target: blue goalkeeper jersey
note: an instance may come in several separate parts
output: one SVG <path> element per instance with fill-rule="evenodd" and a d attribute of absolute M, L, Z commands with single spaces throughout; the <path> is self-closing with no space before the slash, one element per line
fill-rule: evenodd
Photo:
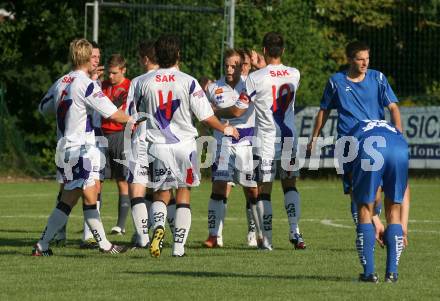
<path fill-rule="evenodd" d="M 325 88 L 321 102 L 320 108 L 326 110 L 337 109 L 338 115 L 338 122 L 337 127 L 338 137 L 345 136 L 360 120 L 384 120 L 384 108 L 392 103 L 399 102 L 386 78 L 381 72 L 372 69 L 368 69 L 365 77 L 361 82 L 353 82 L 347 79 L 347 71 L 338 72 L 331 76 Z"/>

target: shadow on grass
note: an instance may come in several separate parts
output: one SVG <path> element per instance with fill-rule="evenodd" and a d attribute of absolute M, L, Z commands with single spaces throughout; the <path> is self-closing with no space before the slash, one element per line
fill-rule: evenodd
<path fill-rule="evenodd" d="M 352 278 L 348 277 L 344 277 L 331 275 L 268 275 L 248 274 L 242 273 L 220 272 L 190 271 L 155 271 L 145 272 L 131 271 L 127 271 L 123 273 L 129 274 L 136 275 L 169 276 L 178 276 L 198 278 L 254 278 L 259 279 L 266 278 L 284 280 L 303 280 L 326 281 L 332 281 L 339 282 L 344 281 L 351 282 Z"/>
<path fill-rule="evenodd" d="M 36 239 L 26 239 L 10 238 L 6 238 L 0 237 L 0 247 L 10 246 L 11 247 L 22 247 L 27 246 L 32 247 L 32 246 L 36 241 Z"/>
<path fill-rule="evenodd" d="M 36 231 L 32 231 L 20 229 L 0 229 L 0 233 L 27 233 L 25 234 L 30 233 L 36 233 L 41 234 L 41 230 Z"/>

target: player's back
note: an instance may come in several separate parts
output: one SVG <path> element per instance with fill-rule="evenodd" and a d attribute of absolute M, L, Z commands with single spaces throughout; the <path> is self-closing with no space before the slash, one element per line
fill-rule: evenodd
<path fill-rule="evenodd" d="M 65 92 L 66 88 L 72 81 L 72 75 L 73 71 L 72 71 L 62 76 L 54 82 L 54 84 L 50 87 L 48 91 L 40 102 L 39 107 L 39 112 L 44 115 L 55 114 L 56 110 L 56 104 Z"/>
<path fill-rule="evenodd" d="M 247 93 L 255 106 L 255 112 L 256 118 L 255 123 L 258 135 L 264 137 L 295 137 L 294 114 L 294 105 L 296 92 L 299 86 L 300 74 L 298 70 L 294 68 L 280 64 L 278 65 L 269 65 L 249 75 L 246 82 Z"/>
<path fill-rule="evenodd" d="M 145 78 L 139 83 L 140 97 L 139 112 L 143 112 L 147 113 L 146 128 L 147 140 L 153 143 L 176 143 L 192 139 L 198 135 L 197 131 L 192 120 L 193 112 L 199 120 L 203 120 L 213 115 L 211 107 L 204 93 L 197 80 L 173 67 L 174 68 L 160 69 Z"/>
<path fill-rule="evenodd" d="M 58 100 L 56 104 L 57 123 L 58 129 L 62 135 L 66 139 L 67 147 L 79 146 L 86 143 L 91 145 L 95 145 L 94 129 L 92 120 L 94 111 L 107 118 L 113 114 L 117 109 L 103 93 L 100 87 L 90 79 L 84 71 L 78 70 L 70 74 L 72 78 L 71 83 L 67 86 L 63 97 Z"/>

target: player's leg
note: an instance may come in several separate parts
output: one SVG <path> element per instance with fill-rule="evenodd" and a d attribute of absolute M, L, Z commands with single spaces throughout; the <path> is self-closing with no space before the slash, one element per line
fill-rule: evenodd
<path fill-rule="evenodd" d="M 223 234 L 220 231 L 220 226 L 224 218 L 225 212 L 225 204 L 227 199 L 226 197 L 226 193 L 228 185 L 227 181 L 214 180 L 212 184 L 212 191 L 208 205 L 208 227 L 209 235 L 208 239 L 204 243 L 204 245 L 209 248 L 213 248 L 219 246 L 217 241 L 217 237 Z"/>
<path fill-rule="evenodd" d="M 53 252 L 49 248 L 49 244 L 59 229 L 60 229 L 67 223 L 71 210 L 76 204 L 78 200 L 82 193 L 81 188 L 77 188 L 72 190 L 68 190 L 64 189 L 61 198 L 60 202 L 58 202 L 48 219 L 48 221 L 39 241 L 34 245 L 32 252 L 32 256 L 51 256 Z"/>
<path fill-rule="evenodd" d="M 86 218 L 84 215 L 83 227 L 82 242 L 81 240 L 80 247 L 82 249 L 92 249 L 99 248 L 99 244 L 96 241 L 92 232 L 87 223 Z M 97 192 L 98 190 L 97 201 L 97 209 L 100 213 L 102 203 L 101 198 L 101 194 L 103 186 L 103 181 L 101 181 L 97 179 L 95 179 L 95 185 Z"/>
<path fill-rule="evenodd" d="M 148 227 L 149 217 L 145 197 L 145 193 L 146 189 L 145 184 L 134 182 L 129 184 L 130 205 L 131 207 L 132 218 L 135 230 L 135 235 L 136 239 L 133 243 L 135 248 L 147 248 L 149 245 Z"/>
<path fill-rule="evenodd" d="M 263 236 L 261 226 L 259 222 L 257 207 L 258 197 L 258 187 L 247 187 L 243 186 L 243 191 L 246 198 L 246 202 L 249 206 L 251 217 L 251 223 L 249 223 L 249 218 L 248 221 L 248 234 L 247 238 L 248 246 L 254 247 L 262 245 Z M 250 224 L 255 226 L 253 228 L 249 226 Z M 246 213 L 249 214 L 249 212 Z"/>
<path fill-rule="evenodd" d="M 261 245 L 261 249 L 266 250 L 273 250 L 272 241 L 272 205 L 271 200 L 272 182 L 260 182 L 258 185 L 258 194 L 257 209 L 259 221 L 262 228 L 263 240 Z"/>
<path fill-rule="evenodd" d="M 374 206 L 374 198 L 370 202 L 362 203 L 358 202 L 357 204 L 359 221 L 356 230 L 357 235 L 356 242 L 356 246 L 360 262 L 363 268 L 363 272 L 360 276 L 359 280 L 367 282 L 377 282 L 378 279 L 375 273 L 374 258 L 375 230 L 372 221 Z"/>
<path fill-rule="evenodd" d="M 172 235 L 174 235 L 175 224 L 176 204 L 175 194 L 172 188 L 170 191 L 171 197 L 170 195 L 170 200 L 167 206 L 167 221 Z"/>
<path fill-rule="evenodd" d="M 288 220 L 290 230 L 289 235 L 289 240 L 293 245 L 295 249 L 305 249 L 306 245 L 302 236 L 299 229 L 299 223 L 301 215 L 301 207 L 300 196 L 296 187 L 296 176 L 299 174 L 295 172 L 287 172 L 283 171 L 281 174 L 281 182 L 284 194 L 284 204 Z"/>
<path fill-rule="evenodd" d="M 96 186 L 87 186 L 82 190 L 83 198 L 83 211 L 87 224 L 91 231 L 95 239 L 99 246 L 101 252 L 113 254 L 126 252 L 126 248 L 121 246 L 115 245 L 108 241 L 106 237 L 105 231 L 101 220 L 97 202 L 98 195 L 98 191 Z"/>
<path fill-rule="evenodd" d="M 176 194 L 176 213 L 173 245 L 172 256 L 177 257 L 181 257 L 185 255 L 185 248 L 186 241 L 188 237 L 191 225 L 191 221 L 190 196 L 190 187 L 178 187 Z"/>
<path fill-rule="evenodd" d="M 117 235 L 121 235 L 125 234 L 125 230 L 126 220 L 128 213 L 130 209 L 131 202 L 130 201 L 128 184 L 124 176 L 124 179 L 116 179 L 116 182 L 118 190 L 118 216 L 116 226 L 111 229 L 111 233 Z"/>
<path fill-rule="evenodd" d="M 153 197 L 153 202 L 151 206 L 151 214 L 153 233 L 153 237 L 150 246 L 150 253 L 152 257 L 159 257 L 161 254 L 163 244 L 163 240 L 165 235 L 165 226 L 167 214 L 167 206 L 171 198 L 170 189 L 165 190 L 158 190 L 154 192 Z"/>
<path fill-rule="evenodd" d="M 52 242 L 57 246 L 60 247 L 64 247 L 66 244 L 67 235 L 66 234 L 67 224 L 65 224 L 56 234 Z M 61 181 L 59 188 L 58 195 L 57 193 L 56 205 L 61 201 L 61 197 L 64 185 Z"/>

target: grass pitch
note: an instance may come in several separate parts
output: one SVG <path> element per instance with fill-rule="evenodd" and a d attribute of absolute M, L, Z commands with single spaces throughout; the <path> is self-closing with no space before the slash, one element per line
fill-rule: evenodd
<path fill-rule="evenodd" d="M 350 214 L 348 198 L 342 194 L 341 183 L 337 181 L 319 181 L 305 180 L 297 182 L 302 200 L 302 220 L 300 226 L 308 248 L 304 251 L 294 250 L 288 241 L 288 225 L 279 183 L 275 184 L 272 199 L 274 209 L 273 230 L 274 252 L 261 252 L 246 246 L 247 230 L 243 195 L 240 188 L 235 188 L 230 196 L 224 231 L 224 247 L 220 249 L 204 249 L 201 245 L 207 234 L 207 204 L 210 193 L 210 184 L 206 181 L 193 191 L 191 204 L 193 220 L 186 251 L 188 256 L 184 258 L 171 258 L 170 234 L 167 229 L 166 244 L 160 259 L 151 258 L 147 250 L 134 250 L 121 255 L 104 255 L 95 250 L 79 250 L 82 225 L 82 206 L 77 206 L 72 212 L 68 226 L 68 245 L 64 248 L 53 248 L 55 256 L 46 258 L 34 258 L 30 256 L 32 246 L 39 237 L 54 205 L 58 184 L 50 182 L 0 184 L 0 300 L 172 300 L 294 300 L 438 300 L 440 296 L 440 201 L 440 180 L 411 180 L 412 196 L 410 219 L 409 246 L 402 255 L 399 270 L 399 282 L 394 285 L 382 283 L 376 285 L 356 282 L 361 269 L 354 244 L 355 236 Z M 117 197 L 115 184 L 106 181 L 104 188 L 102 217 L 107 232 L 116 223 Z M 384 274 L 386 251 L 376 248 L 376 268 L 382 282 Z M 128 244 L 133 230 L 129 219 L 127 234 L 121 237 L 109 237 L 111 241 Z"/>

